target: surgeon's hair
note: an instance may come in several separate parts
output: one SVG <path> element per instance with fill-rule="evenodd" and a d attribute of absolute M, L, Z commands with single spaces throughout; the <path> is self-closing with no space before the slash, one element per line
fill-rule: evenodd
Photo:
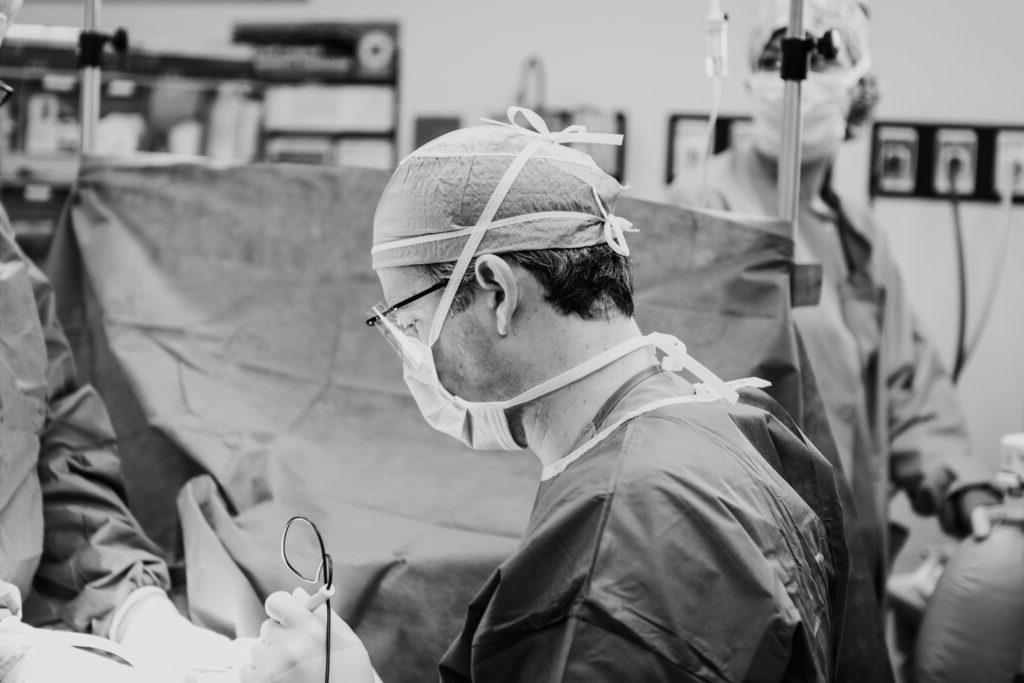
<path fill-rule="evenodd" d="M 502 258 L 527 270 L 536 278 L 545 291 L 545 300 L 564 315 L 577 315 L 585 319 L 610 319 L 616 313 L 630 317 L 634 315 L 633 280 L 629 257 L 618 254 L 605 244 L 580 248 L 525 251 L 497 254 Z M 475 278 L 475 257 L 467 269 L 451 308 L 452 314 L 464 311 L 470 305 L 479 286 Z M 432 282 L 439 282 L 451 277 L 456 263 L 451 262 L 419 266 Z"/>

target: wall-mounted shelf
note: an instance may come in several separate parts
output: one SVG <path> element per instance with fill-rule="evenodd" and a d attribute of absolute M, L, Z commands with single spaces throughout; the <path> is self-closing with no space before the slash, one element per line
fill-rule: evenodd
<path fill-rule="evenodd" d="M 173 51 L 132 47 L 125 56 L 104 55 L 101 111 L 97 135 L 97 153 L 168 152 L 185 156 L 208 156 L 227 161 L 287 160 L 295 162 L 392 167 L 397 163 L 398 95 L 398 25 L 378 23 L 250 24 L 235 27 L 236 44 L 215 52 Z M 75 44 L 62 34 L 56 39 L 52 31 L 43 30 L 13 35 L 0 47 L 0 77 L 16 89 L 14 97 L 0 112 L 0 191 L 15 229 L 38 242 L 47 215 L 55 222 L 77 174 L 79 129 L 79 75 Z"/>

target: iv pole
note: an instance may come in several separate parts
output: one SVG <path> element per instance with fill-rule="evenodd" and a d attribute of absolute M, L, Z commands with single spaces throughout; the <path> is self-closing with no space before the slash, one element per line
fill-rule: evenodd
<path fill-rule="evenodd" d="M 783 46 L 783 57 L 781 76 L 785 81 L 782 137 L 779 164 L 779 215 L 790 223 L 795 234 L 798 212 L 801 163 L 800 155 L 802 132 L 801 107 L 802 81 L 806 76 L 807 56 L 806 46 L 801 50 L 797 42 L 805 40 L 804 19 L 804 0 L 791 0 L 789 22 Z M 802 64 L 793 64 L 794 60 L 801 60 Z"/>
<path fill-rule="evenodd" d="M 86 54 L 86 46 L 89 41 L 89 37 L 95 35 L 101 10 L 101 0 L 84 0 L 84 29 L 80 39 L 79 66 L 81 70 L 80 108 L 81 114 L 81 156 L 92 154 L 95 148 L 95 136 L 98 123 L 101 91 L 101 72 L 99 63 L 93 64 Z"/>
<path fill-rule="evenodd" d="M 84 26 L 79 38 L 78 65 L 81 74 L 80 101 L 80 117 L 81 129 L 80 156 L 86 156 L 93 153 L 96 147 L 96 134 L 100 113 L 101 89 L 101 69 L 103 52 L 108 42 L 117 54 L 126 54 L 128 46 L 128 37 L 125 29 L 118 29 L 111 34 L 98 32 L 102 0 L 84 0 Z"/>
<path fill-rule="evenodd" d="M 829 60 L 837 57 L 841 41 L 836 30 L 829 30 L 819 37 L 808 37 L 805 31 L 804 0 L 791 0 L 788 26 L 782 44 L 782 58 L 780 76 L 784 81 L 783 127 L 778 172 L 778 214 L 790 225 L 791 235 L 795 238 L 797 229 L 800 193 L 802 120 L 801 112 L 802 82 L 807 78 L 811 53 L 816 52 Z M 791 292 L 793 305 L 798 306 L 818 304 L 823 266 L 819 263 L 794 264 L 791 274 Z"/>
<path fill-rule="evenodd" d="M 802 82 L 807 78 L 811 53 L 816 53 L 831 60 L 838 55 L 841 44 L 841 38 L 835 29 L 826 30 L 822 36 L 808 37 L 805 31 L 804 0 L 791 0 L 788 26 L 782 44 L 782 59 L 780 75 L 784 80 L 784 96 L 783 125 L 779 166 L 779 215 L 795 227 L 798 214 L 801 167 L 800 155 L 802 132 L 801 108 Z"/>

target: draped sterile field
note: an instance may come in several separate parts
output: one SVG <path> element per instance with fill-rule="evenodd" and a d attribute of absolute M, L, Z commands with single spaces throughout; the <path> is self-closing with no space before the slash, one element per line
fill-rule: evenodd
<path fill-rule="evenodd" d="M 514 550 L 530 511 L 540 477 L 540 463 L 529 453 L 476 453 L 430 429 L 405 389 L 394 354 L 365 323 L 365 309 L 381 296 L 370 262 L 372 216 L 388 175 L 379 171 L 274 165 L 231 167 L 154 162 L 89 162 L 81 174 L 73 206 L 54 250 L 55 284 L 82 371 L 104 394 L 120 436 L 132 503 L 144 524 L 166 547 L 175 545 L 175 500 L 181 520 L 190 608 L 195 619 L 231 635 L 254 635 L 263 617 L 262 601 L 271 591 L 294 588 L 294 580 L 279 558 L 280 533 L 291 514 L 305 514 L 316 521 L 335 560 L 336 609 L 363 639 L 382 677 L 390 682 L 433 679 L 438 660 L 460 628 L 470 599 L 492 570 Z M 621 199 L 614 210 L 641 231 L 628 241 L 635 261 L 637 317 L 643 330 L 670 333 L 685 341 L 690 353 L 725 379 L 760 375 L 774 383 L 769 390 L 829 458 L 835 458 L 821 405 L 791 322 L 789 268 L 793 244 L 782 223 Z"/>

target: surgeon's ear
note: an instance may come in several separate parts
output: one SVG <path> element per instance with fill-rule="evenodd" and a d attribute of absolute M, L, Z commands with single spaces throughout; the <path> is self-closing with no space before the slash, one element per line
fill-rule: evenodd
<path fill-rule="evenodd" d="M 491 254 L 485 254 L 476 259 L 475 273 L 478 285 L 481 290 L 478 294 L 484 297 L 488 307 L 493 313 L 498 334 L 505 337 L 510 331 L 512 318 L 520 301 L 521 292 L 516 274 L 507 262 L 499 256 Z"/>

